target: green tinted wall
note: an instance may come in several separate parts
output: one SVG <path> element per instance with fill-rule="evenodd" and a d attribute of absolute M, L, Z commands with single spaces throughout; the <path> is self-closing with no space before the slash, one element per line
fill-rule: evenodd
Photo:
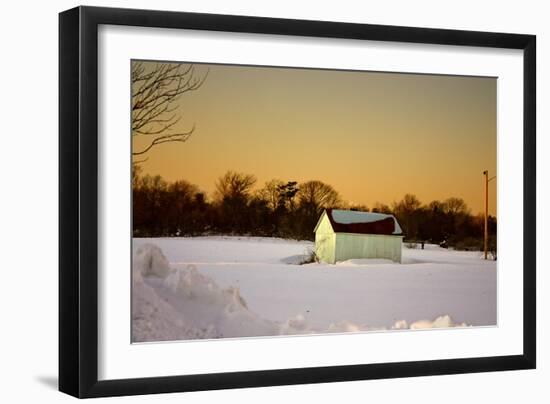
<path fill-rule="evenodd" d="M 343 261 L 348 259 L 361 258 L 384 258 L 389 259 L 395 262 L 401 262 L 401 258 L 402 236 L 374 235 L 369 235 L 345 233 L 336 233 L 335 242 L 335 261 Z"/>

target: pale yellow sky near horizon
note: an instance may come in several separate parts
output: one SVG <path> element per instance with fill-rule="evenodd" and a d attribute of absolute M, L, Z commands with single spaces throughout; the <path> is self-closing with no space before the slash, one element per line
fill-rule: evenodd
<path fill-rule="evenodd" d="M 496 115 L 497 78 L 474 77 L 241 66 L 235 65 L 197 65 L 197 76 L 209 70 L 208 77 L 200 89 L 184 94 L 178 102 L 183 116 L 176 130 L 187 130 L 195 125 L 196 129 L 187 142 L 162 144 L 147 152 L 147 161 L 141 164 L 144 173 L 161 176 L 168 181 L 183 179 L 195 184 L 211 197 L 216 179 L 229 170 L 253 174 L 258 180 L 257 187 L 274 178 L 301 182 L 316 179 L 332 185 L 347 202 L 371 206 L 376 202 L 388 204 L 401 199 L 405 193 L 413 193 L 424 203 L 454 196 L 464 199 L 474 214 L 484 210 L 484 170 L 489 170 L 490 176 L 496 175 L 496 154 L 497 150 Z M 490 183 L 490 214 L 496 214 L 496 180 Z M 141 140 L 134 140 L 135 148 Z"/>

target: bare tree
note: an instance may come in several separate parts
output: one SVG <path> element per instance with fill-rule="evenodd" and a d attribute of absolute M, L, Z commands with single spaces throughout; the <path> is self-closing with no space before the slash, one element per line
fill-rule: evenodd
<path fill-rule="evenodd" d="M 388 205 L 377 201 L 374 205 L 372 209 L 372 212 L 377 213 L 391 214 L 392 213 L 391 209 Z"/>
<path fill-rule="evenodd" d="M 463 215 L 469 212 L 468 206 L 462 198 L 450 197 L 443 202 L 443 208 L 444 212 L 453 216 Z"/>
<path fill-rule="evenodd" d="M 369 211 L 369 207 L 363 204 L 351 203 L 352 204 L 343 205 L 343 207 L 352 211 L 367 212 Z"/>
<path fill-rule="evenodd" d="M 463 227 L 470 213 L 468 206 L 462 198 L 452 197 L 446 199 L 443 203 L 443 209 L 447 216 L 449 221 L 450 227 L 450 232 L 456 236 L 463 233 L 464 231 Z"/>
<path fill-rule="evenodd" d="M 141 150 L 133 150 L 132 154 L 136 156 L 145 154 L 152 148 L 157 145 L 170 142 L 185 142 L 195 129 L 194 124 L 189 130 L 179 131 L 175 128 L 182 116 L 176 112 L 179 106 L 177 102 L 183 93 L 196 90 L 201 87 L 207 76 L 207 72 L 202 78 L 195 75 L 195 66 L 191 64 L 159 63 L 153 64 L 141 62 L 133 62 L 131 75 L 132 87 L 132 139 L 141 136 L 148 138 Z"/>
<path fill-rule="evenodd" d="M 220 202 L 227 199 L 232 200 L 240 199 L 245 200 L 247 199 L 253 186 L 256 182 L 256 178 L 252 175 L 228 171 L 226 174 L 218 179 L 215 185 L 216 189 L 215 194 L 215 199 Z"/>
<path fill-rule="evenodd" d="M 333 208 L 338 206 L 341 202 L 339 194 L 332 186 L 316 180 L 301 183 L 298 193 L 299 202 L 301 206 L 318 214 L 323 208 Z"/>
<path fill-rule="evenodd" d="M 404 225 L 404 232 L 409 239 L 418 237 L 418 213 L 420 210 L 422 205 L 418 198 L 413 194 L 405 194 L 401 201 L 393 203 L 393 211 L 401 225 Z"/>
<path fill-rule="evenodd" d="M 268 207 L 273 211 L 278 207 L 280 201 L 281 195 L 281 188 L 286 184 L 281 180 L 277 179 L 273 179 L 265 183 L 264 187 L 256 192 L 256 196 L 260 199 L 265 201 Z"/>
<path fill-rule="evenodd" d="M 421 207 L 421 203 L 418 199 L 414 194 L 405 194 L 402 200 L 396 203 L 394 201 L 394 205 L 393 209 L 395 213 L 402 213 L 406 215 L 410 215 Z"/>

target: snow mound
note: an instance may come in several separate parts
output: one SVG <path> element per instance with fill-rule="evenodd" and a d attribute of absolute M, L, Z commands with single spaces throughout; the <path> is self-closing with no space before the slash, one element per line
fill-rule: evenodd
<path fill-rule="evenodd" d="M 156 245 L 148 243 L 136 248 L 133 259 L 132 320 L 132 342 L 139 342 L 265 336 L 354 332 L 385 330 L 388 328 L 356 324 L 348 321 L 337 321 L 324 328 L 313 328 L 301 313 L 284 321 L 277 322 L 263 318 L 251 310 L 237 287 L 231 286 L 223 289 L 211 278 L 203 274 L 192 264 L 182 268 L 172 268 L 162 250 Z M 432 320 L 420 320 L 409 324 L 404 320 L 397 321 L 390 329 L 417 329 L 467 326 L 463 324 L 455 324 L 447 314 Z"/>
<path fill-rule="evenodd" d="M 332 323 L 328 328 L 328 332 L 334 333 L 351 332 L 357 332 L 361 331 L 361 328 L 357 325 L 351 322 L 347 321 L 344 320 L 336 323 Z"/>
<path fill-rule="evenodd" d="M 164 278 L 163 286 L 182 299 L 193 300 L 200 302 L 222 306 L 231 311 L 235 311 L 240 308 L 247 309 L 246 303 L 240 295 L 238 288 L 231 287 L 224 290 L 220 289 L 213 280 L 199 273 L 194 265 L 190 265 L 186 268 L 172 271 Z"/>
<path fill-rule="evenodd" d="M 426 320 L 420 320 L 415 322 L 410 325 L 410 329 L 423 329 L 440 328 L 463 327 L 468 326 L 464 323 L 457 324 L 453 322 L 453 321 L 449 315 L 438 316 L 434 321 Z"/>
<path fill-rule="evenodd" d="M 294 317 L 289 319 L 284 323 L 280 327 L 280 334 L 287 334 L 289 335 L 301 333 L 310 333 L 309 326 L 304 316 L 299 314 Z"/>
<path fill-rule="evenodd" d="M 137 270 L 138 275 L 147 276 L 154 276 L 162 278 L 166 277 L 170 271 L 169 263 L 159 247 L 153 244 L 146 244 L 136 249 L 133 259 L 134 274 Z"/>
<path fill-rule="evenodd" d="M 255 313 L 248 309 L 245 299 L 241 296 L 238 288 L 234 287 L 222 289 L 210 278 L 200 273 L 195 266 L 189 265 L 185 268 L 171 269 L 161 249 L 154 244 L 145 244 L 135 251 L 133 272 L 132 335 L 134 342 L 187 339 L 277 335 L 289 333 L 307 332 L 308 327 L 303 317 L 298 316 L 281 325 L 261 318 Z"/>
<path fill-rule="evenodd" d="M 392 327 L 392 329 L 398 330 L 401 329 L 409 329 L 408 324 L 406 320 L 398 320 L 400 321 L 396 321 Z"/>

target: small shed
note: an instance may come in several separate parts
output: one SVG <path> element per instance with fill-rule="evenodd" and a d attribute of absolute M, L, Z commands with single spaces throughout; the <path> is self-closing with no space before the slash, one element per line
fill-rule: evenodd
<path fill-rule="evenodd" d="M 403 232 L 396 218 L 390 214 L 331 209 L 326 209 L 322 214 L 314 230 L 316 255 L 320 261 L 332 264 L 349 259 L 364 258 L 382 258 L 389 259 L 395 262 L 401 262 L 401 255 Z"/>

